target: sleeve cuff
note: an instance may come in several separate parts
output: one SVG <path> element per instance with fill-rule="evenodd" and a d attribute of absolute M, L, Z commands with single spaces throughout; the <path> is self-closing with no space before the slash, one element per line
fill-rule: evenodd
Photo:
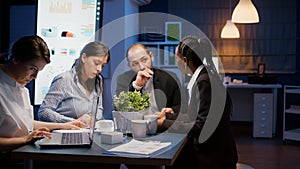
<path fill-rule="evenodd" d="M 138 86 L 135 84 L 135 80 L 134 82 L 133 80 L 132 85 L 136 90 L 141 90 L 143 86 Z"/>

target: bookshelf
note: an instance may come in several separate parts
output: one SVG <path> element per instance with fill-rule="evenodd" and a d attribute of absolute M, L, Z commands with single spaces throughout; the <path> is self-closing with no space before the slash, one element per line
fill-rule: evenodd
<path fill-rule="evenodd" d="M 139 43 L 146 45 L 149 50 L 153 53 L 154 58 L 153 65 L 154 67 L 169 71 L 174 72 L 180 80 L 181 83 L 182 81 L 182 79 L 180 71 L 177 66 L 175 55 L 175 49 L 179 42 L 175 41 L 176 42 L 164 42 L 166 41 L 159 42 L 155 42 L 143 41 Z"/>
<path fill-rule="evenodd" d="M 300 139 L 300 125 L 288 125 L 291 123 L 299 124 L 297 123 L 300 122 L 296 120 L 298 119 L 299 121 L 300 110 L 299 102 L 297 98 L 299 98 L 300 90 L 300 86 L 289 85 L 285 85 L 284 88 L 284 99 L 283 106 L 284 104 L 283 121 L 283 141 L 290 140 L 295 140 L 299 141 Z"/>

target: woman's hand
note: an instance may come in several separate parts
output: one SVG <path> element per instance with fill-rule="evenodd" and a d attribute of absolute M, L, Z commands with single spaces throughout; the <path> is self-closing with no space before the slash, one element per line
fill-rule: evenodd
<path fill-rule="evenodd" d="M 51 138 L 51 133 L 50 133 L 48 128 L 44 127 L 40 127 L 42 128 L 39 128 L 30 133 L 26 136 L 25 137 L 25 143 L 28 143 L 33 142 L 39 139 L 45 138 L 46 137 Z"/>
<path fill-rule="evenodd" d="M 158 115 L 158 119 L 163 118 L 165 118 L 167 112 L 170 113 L 172 113 L 173 115 L 174 112 L 172 108 L 162 108 L 161 112 L 155 112 L 154 114 Z"/>
<path fill-rule="evenodd" d="M 154 114 L 158 115 L 158 127 L 161 128 L 163 123 L 166 118 L 166 114 L 167 112 L 170 113 L 174 113 L 173 109 L 171 108 L 164 108 L 160 111 L 162 112 L 155 112 Z"/>
<path fill-rule="evenodd" d="M 172 113 L 173 115 L 174 112 L 172 108 L 163 108 L 161 112 L 165 113 L 169 112 L 167 113 Z"/>
<path fill-rule="evenodd" d="M 86 125 L 82 122 L 79 120 L 73 120 L 73 121 L 65 123 L 63 123 L 63 125 L 61 129 L 72 130 L 79 130 L 81 128 L 85 127 Z"/>
<path fill-rule="evenodd" d="M 85 124 L 85 126 L 88 126 L 90 122 L 91 118 L 92 117 L 88 114 L 85 114 L 83 115 L 77 119 Z"/>
<path fill-rule="evenodd" d="M 161 128 L 163 124 L 163 123 L 166 118 L 165 113 L 164 116 L 159 117 L 158 120 L 158 128 Z"/>

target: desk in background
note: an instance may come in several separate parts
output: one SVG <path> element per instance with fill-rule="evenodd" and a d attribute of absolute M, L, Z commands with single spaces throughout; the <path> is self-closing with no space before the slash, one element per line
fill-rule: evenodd
<path fill-rule="evenodd" d="M 94 142 L 91 148 L 68 148 L 46 149 L 41 149 L 33 145 L 26 145 L 15 150 L 13 150 L 11 154 L 14 159 L 25 159 L 25 168 L 33 168 L 32 161 L 37 160 L 53 161 L 76 162 L 81 162 L 92 163 L 115 164 L 122 164 L 133 165 L 152 166 L 155 168 L 165 168 L 165 166 L 172 166 L 180 152 L 186 142 L 187 134 L 167 133 L 162 133 L 157 135 L 150 138 L 152 140 L 157 140 L 166 142 L 168 141 L 172 142 L 171 148 L 162 153 L 149 158 L 131 157 L 125 157 L 114 155 L 103 154 L 104 150 L 112 147 L 111 145 L 101 144 L 101 137 L 99 133 L 95 133 Z M 99 164 L 99 168 L 101 168 L 101 164 Z M 89 168 L 88 166 L 85 168 Z"/>
<path fill-rule="evenodd" d="M 231 121 L 242 121 L 246 122 L 253 121 L 253 137 L 273 137 L 274 134 L 276 134 L 276 129 L 277 107 L 277 97 L 278 89 L 283 87 L 279 84 L 250 84 L 246 83 L 238 84 L 233 84 L 231 83 L 224 86 L 228 89 L 228 91 L 232 98 L 233 104 L 233 111 Z"/>

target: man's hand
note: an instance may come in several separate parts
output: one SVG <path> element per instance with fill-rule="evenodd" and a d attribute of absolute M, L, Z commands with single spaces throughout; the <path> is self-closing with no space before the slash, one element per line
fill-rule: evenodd
<path fill-rule="evenodd" d="M 135 85 L 141 87 L 145 85 L 145 84 L 148 80 L 148 79 L 152 77 L 154 73 L 151 69 L 147 68 L 144 69 L 139 71 L 138 70 L 137 76 L 135 82 L 134 80 Z"/>

